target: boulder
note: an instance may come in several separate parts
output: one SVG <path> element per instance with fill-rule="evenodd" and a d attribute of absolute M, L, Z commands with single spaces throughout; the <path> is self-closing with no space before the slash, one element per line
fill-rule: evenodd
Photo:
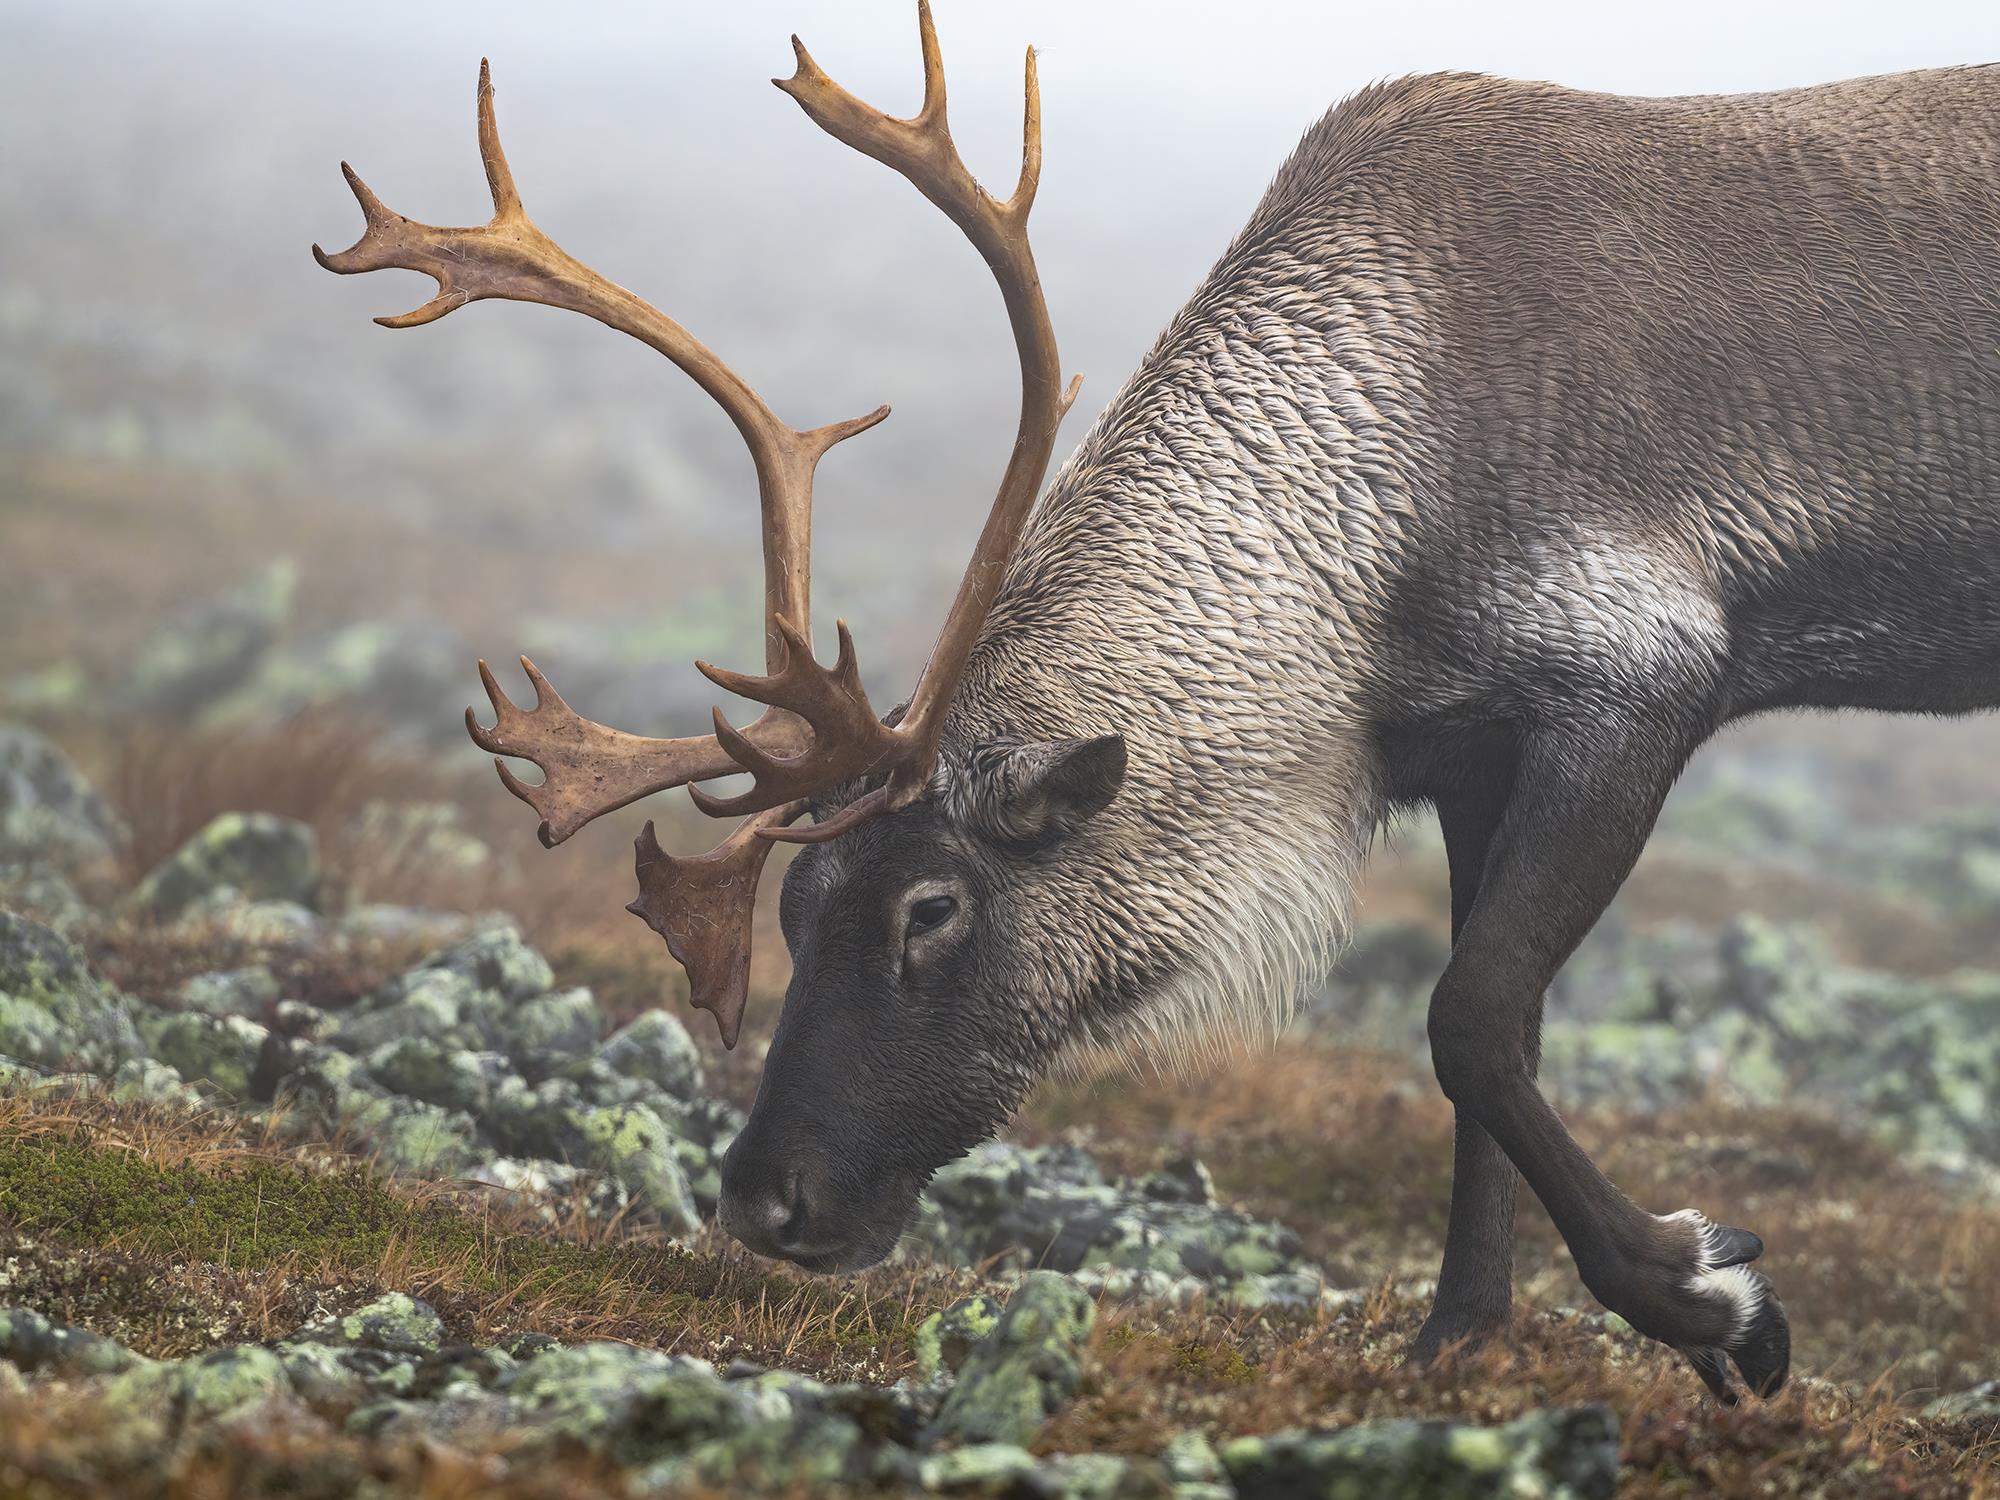
<path fill-rule="evenodd" d="M 250 902 L 284 901 L 312 910 L 318 906 L 322 879 L 316 838 L 309 826 L 291 819 L 260 813 L 226 813 L 215 819 L 142 880 L 129 899 L 134 909 L 162 920 L 172 920 L 228 891 Z"/>
<path fill-rule="evenodd" d="M 55 1323 L 29 1308 L 0 1306 L 0 1359 L 27 1374 L 43 1373 L 63 1378 L 114 1375 L 148 1361 L 124 1346 L 80 1328 Z"/>
<path fill-rule="evenodd" d="M 603 1030 L 604 1018 L 588 988 L 578 988 L 515 1003 L 498 1018 L 498 1040 L 502 1049 L 528 1077 L 545 1076 L 565 1064 L 590 1054 Z"/>
<path fill-rule="evenodd" d="M 328 1317 L 302 1327 L 286 1341 L 288 1345 L 316 1345 L 369 1349 L 407 1355 L 416 1358 L 437 1353 L 444 1345 L 446 1334 L 442 1320 L 430 1304 L 402 1293 L 390 1293 L 345 1314 Z"/>
<path fill-rule="evenodd" d="M 554 985 L 554 976 L 545 958 L 524 942 L 516 929 L 506 924 L 495 924 L 427 960 L 419 969 L 463 975 L 475 988 L 493 991 L 507 1001 L 520 1002 L 548 992 Z"/>
<path fill-rule="evenodd" d="M 588 1106 L 571 1112 L 569 1120 L 581 1144 L 581 1163 L 617 1178 L 631 1194 L 639 1211 L 672 1233 L 692 1233 L 701 1223 L 687 1176 L 674 1149 L 673 1133 L 657 1113 L 639 1104 L 606 1108 Z"/>
<path fill-rule="evenodd" d="M 0 912 L 0 1055 L 45 1072 L 72 1069 L 106 1075 L 144 1050 L 128 1004 L 93 977 L 77 949 L 48 927 L 13 914 Z"/>
<path fill-rule="evenodd" d="M 647 1011 L 607 1038 L 597 1050 L 596 1059 L 620 1077 L 642 1081 L 665 1093 L 687 1102 L 700 1098 L 704 1083 L 699 1051 L 684 1025 L 674 1016 L 662 1010 Z"/>
<path fill-rule="evenodd" d="M 970 1265 L 997 1258 L 1005 1269 L 1027 1265 L 1088 1275 L 1112 1293 L 1144 1289 L 1174 1296 L 1203 1289 L 1226 1294 L 1241 1307 L 1297 1306 L 1304 1287 L 1319 1301 L 1321 1272 L 1306 1256 L 1296 1233 L 1273 1221 L 1256 1219 L 1216 1205 L 1204 1167 L 1181 1157 L 1139 1182 L 1107 1179 L 1087 1152 L 1068 1146 L 1032 1148 L 991 1141 L 936 1172 L 905 1244 L 951 1264 Z"/>
<path fill-rule="evenodd" d="M 44 736 L 22 726 L 0 723 L 0 867 L 19 867 L 65 873 L 109 859 L 128 844 L 129 831 L 62 752 Z"/>
<path fill-rule="evenodd" d="M 974 1347 L 997 1328 L 1004 1306 L 993 1296 L 977 1294 L 929 1315 L 919 1327 L 912 1341 L 920 1379 L 927 1381 L 954 1376 Z"/>
<path fill-rule="evenodd" d="M 152 1056 L 190 1083 L 205 1083 L 238 1100 L 252 1098 L 251 1082 L 269 1033 L 267 1028 L 236 1015 L 218 1017 L 194 1012 L 179 1012 L 148 1019 L 146 1026 Z"/>
<path fill-rule="evenodd" d="M 218 1017 L 235 1016 L 255 1018 L 266 1014 L 280 997 L 281 987 L 271 969 L 261 964 L 192 976 L 181 984 L 175 996 L 179 1008 Z"/>
<path fill-rule="evenodd" d="M 1599 1405 L 1537 1412 L 1500 1427 L 1482 1427 L 1441 1420 L 1389 1420 L 1324 1432 L 1288 1432 L 1229 1440 L 1220 1450 L 1220 1462 L 1241 1495 L 1367 1495 L 1373 1500 L 1507 1500 L 1531 1494 L 1546 1500 L 1609 1500 L 1616 1486 L 1618 1466 L 1617 1422 L 1609 1410 Z"/>
<path fill-rule="evenodd" d="M 1052 1272 L 1033 1272 L 1023 1277 L 994 1330 L 970 1350 L 936 1419 L 937 1435 L 968 1443 L 995 1442 L 1028 1443 L 1047 1418 L 1074 1395 L 1082 1381 L 1086 1349 L 1097 1309 L 1091 1295 L 1069 1278 Z"/>

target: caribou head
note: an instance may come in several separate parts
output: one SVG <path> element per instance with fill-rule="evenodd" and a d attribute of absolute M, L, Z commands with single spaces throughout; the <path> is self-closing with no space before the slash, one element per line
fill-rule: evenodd
<path fill-rule="evenodd" d="M 639 895 L 629 908 L 658 932 L 689 975 L 692 1004 L 714 1013 L 725 1046 L 736 1044 L 746 999 L 753 905 L 759 874 L 776 841 L 808 845 L 786 877 L 781 915 L 795 970 L 752 1116 L 725 1163 L 722 1221 L 751 1247 L 825 1271 L 865 1266 L 889 1250 L 931 1171 L 991 1133 L 1057 1049 L 1075 1005 L 1031 1003 L 997 953 L 1050 952 L 1050 935 L 1074 914 L 1078 873 L 1064 858 L 1121 788 L 1126 748 L 1118 734 L 999 735 L 940 754 L 945 723 L 1079 385 L 1065 382 L 1026 230 L 1042 164 L 1035 53 L 1027 53 L 1023 160 L 1017 185 L 1005 201 L 988 194 L 965 167 L 947 127 L 945 78 L 928 4 L 919 3 L 924 102 L 914 118 L 894 119 L 848 94 L 795 41 L 796 73 L 776 82 L 828 134 L 899 171 L 965 234 L 997 280 L 1018 349 L 1023 394 L 1017 435 L 986 524 L 927 664 L 904 706 L 883 719 L 864 694 L 845 623 L 831 668 L 813 656 L 809 609 L 812 483 L 818 461 L 838 443 L 878 423 L 889 408 L 809 431 L 787 426 L 737 374 L 677 322 L 570 256 L 528 217 L 501 148 L 486 65 L 478 83 L 478 137 L 495 212 L 484 226 L 440 229 L 394 214 L 344 165 L 367 226 L 354 247 L 315 258 L 339 274 L 403 267 L 433 276 L 438 294 L 414 312 L 376 320 L 395 329 L 425 324 L 483 297 L 535 302 L 584 314 L 652 346 L 692 378 L 730 417 L 752 454 L 759 490 L 765 575 L 765 673 L 756 676 L 696 663 L 711 682 L 765 708 L 741 729 L 715 710 L 712 734 L 661 740 L 627 734 L 579 717 L 526 657 L 535 705 L 514 705 L 480 663 L 496 723 L 466 715 L 471 738 L 494 755 L 503 785 L 538 813 L 540 841 L 553 848 L 598 815 L 684 784 L 702 812 L 744 820 L 715 850 L 690 857 L 664 851 L 649 822 L 636 842 Z M 1041 988 L 1088 985 L 1088 964 L 1039 963 Z M 697 784 L 743 772 L 752 782 L 739 796 L 714 796 Z M 544 779 L 530 786 L 508 769 L 506 757 L 534 762 Z"/>

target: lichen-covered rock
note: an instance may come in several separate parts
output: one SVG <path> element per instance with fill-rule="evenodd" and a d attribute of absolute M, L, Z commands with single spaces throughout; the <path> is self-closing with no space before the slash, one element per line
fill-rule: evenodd
<path fill-rule="evenodd" d="M 564 1064 L 588 1054 L 595 1047 L 605 1020 L 589 989 L 578 988 L 515 1003 L 499 1019 L 498 1042 L 514 1064 L 530 1077 L 544 1076 Z"/>
<path fill-rule="evenodd" d="M 79 1328 L 57 1324 L 29 1308 L 0 1306 L 0 1359 L 28 1374 L 42 1373 L 59 1377 L 86 1377 L 116 1374 L 148 1361 L 122 1345 Z"/>
<path fill-rule="evenodd" d="M 204 1083 L 240 1101 L 252 1097 L 251 1081 L 269 1032 L 265 1027 L 236 1015 L 218 1017 L 196 1012 L 180 1012 L 147 1019 L 146 1029 L 153 1057 L 171 1067 L 187 1082 Z"/>
<path fill-rule="evenodd" d="M 0 865 L 64 873 L 105 860 L 125 846 L 130 835 L 105 801 L 94 791 L 63 752 L 42 735 L 19 725 L 0 724 Z"/>
<path fill-rule="evenodd" d="M 973 1348 L 996 1329 L 1004 1307 L 995 1297 L 976 1293 L 932 1314 L 920 1325 L 913 1339 L 913 1350 L 920 1379 L 934 1381 L 940 1374 L 955 1375 Z"/>
<path fill-rule="evenodd" d="M 959 1369 L 957 1379 L 936 1420 L 938 1433 L 964 1442 L 1028 1442 L 1050 1414 L 1074 1395 L 1082 1380 L 1085 1350 L 1096 1315 L 1096 1305 L 1089 1293 L 1067 1277 L 1051 1272 L 1034 1272 L 1024 1276 L 994 1331 L 974 1346 Z"/>
<path fill-rule="evenodd" d="M 441 947 L 463 941 L 474 923 L 461 913 L 429 911 L 414 907 L 380 904 L 360 904 L 348 908 L 334 921 L 334 931 L 342 939 L 361 943 L 398 944 L 424 944 Z"/>
<path fill-rule="evenodd" d="M 106 1075 L 144 1050 L 127 1004 L 90 974 L 79 951 L 62 937 L 39 923 L 0 911 L 0 1055 L 45 1071 L 77 1069 Z"/>
<path fill-rule="evenodd" d="M 491 991 L 508 1001 L 520 1002 L 545 993 L 554 986 L 554 975 L 546 960 L 525 942 L 511 925 L 495 924 L 426 961 L 421 969 L 442 971 L 464 976 L 476 988 Z"/>
<path fill-rule="evenodd" d="M 481 1155 L 475 1126 L 470 1116 L 397 1095 L 368 1099 L 347 1122 L 360 1145 L 371 1152 L 378 1165 L 393 1173 L 412 1176 L 455 1176 Z"/>
<path fill-rule="evenodd" d="M 239 1016 L 253 1019 L 266 1014 L 279 998 L 282 988 L 269 967 L 259 964 L 193 976 L 184 981 L 176 993 L 176 999 L 181 1009 L 218 1017 Z"/>
<path fill-rule="evenodd" d="M 254 900 L 245 898 L 233 888 L 225 887 L 189 906 L 173 924 L 171 930 L 184 939 L 259 953 L 309 954 L 319 951 L 325 942 L 325 922 L 306 905 L 291 900 Z"/>
<path fill-rule="evenodd" d="M 479 1115 L 487 1110 L 497 1089 L 515 1076 L 505 1057 L 497 1053 L 468 1051 L 434 1039 L 412 1037 L 386 1043 L 367 1054 L 366 1065 L 374 1080 L 389 1091 L 444 1108 Z"/>
<path fill-rule="evenodd" d="M 1071 1146 L 1028 1148 L 992 1141 L 936 1173 L 905 1245 L 952 1264 L 968 1265 L 995 1259 L 1008 1270 L 1026 1265 L 1103 1277 L 1107 1286 L 1189 1283 L 1211 1291 L 1233 1292 L 1238 1306 L 1296 1306 L 1302 1288 L 1320 1282 L 1295 1233 L 1282 1225 L 1237 1213 L 1210 1202 L 1212 1187 L 1199 1164 L 1184 1159 L 1139 1182 L 1107 1180 L 1088 1153 Z"/>
<path fill-rule="evenodd" d="M 523 1364 L 506 1387 L 506 1394 L 533 1428 L 621 1464 L 640 1465 L 682 1455 L 698 1441 L 723 1436 L 745 1425 L 756 1409 L 705 1361 L 613 1344 L 588 1344 L 546 1351 Z"/>
<path fill-rule="evenodd" d="M 322 880 L 316 838 L 306 824 L 269 814 L 227 813 L 214 820 L 141 881 L 130 899 L 134 908 L 161 920 L 176 918 L 223 891 L 234 891 L 242 900 L 292 902 L 311 910 L 317 907 Z"/>
<path fill-rule="evenodd" d="M 604 1041 L 597 1051 L 596 1059 L 620 1077 L 643 1081 L 665 1093 L 685 1101 L 699 1099 L 704 1083 L 699 1051 L 682 1022 L 661 1009 L 643 1013 Z"/>
<path fill-rule="evenodd" d="M 1241 1495 L 1365 1495 L 1378 1500 L 1506 1500 L 1531 1495 L 1547 1500 L 1608 1500 L 1616 1485 L 1618 1463 L 1617 1422 L 1607 1408 L 1593 1406 L 1538 1412 L 1499 1427 L 1479 1427 L 1447 1421 L 1394 1420 L 1317 1433 L 1292 1432 L 1231 1440 L 1220 1448 L 1220 1461 Z"/>
<path fill-rule="evenodd" d="M 140 1103 L 190 1109 L 202 1108 L 205 1102 L 200 1092 L 185 1082 L 175 1068 L 151 1058 L 134 1058 L 121 1064 L 111 1078 L 110 1096 L 121 1103 Z"/>
<path fill-rule="evenodd" d="M 355 1052 L 367 1052 L 390 1043 L 414 1038 L 463 1043 L 462 1016 L 476 994 L 476 984 L 464 974 L 442 969 L 420 969 L 403 976 L 340 1015 L 332 1041 L 337 1046 Z"/>
<path fill-rule="evenodd" d="M 428 1303 L 401 1293 L 391 1293 L 350 1312 L 308 1324 L 291 1337 L 288 1343 L 364 1348 L 419 1357 L 437 1353 L 443 1346 L 446 1334 L 442 1319 Z"/>
<path fill-rule="evenodd" d="M 919 1471 L 922 1488 L 944 1494 L 1007 1496 L 1019 1493 L 1035 1494 L 1041 1487 L 1035 1484 L 1040 1464 L 1025 1448 L 1010 1442 L 979 1442 L 928 1455 L 921 1462 Z"/>
<path fill-rule="evenodd" d="M 583 1153 L 582 1163 L 616 1177 L 631 1192 L 637 1209 L 672 1233 L 691 1233 L 701 1222 L 687 1177 L 674 1149 L 672 1132 L 658 1114 L 640 1104 L 607 1108 L 585 1107 L 569 1114 Z"/>

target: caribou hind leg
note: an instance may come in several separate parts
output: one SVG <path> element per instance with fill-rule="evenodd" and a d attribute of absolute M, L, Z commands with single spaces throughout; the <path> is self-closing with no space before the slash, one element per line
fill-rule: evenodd
<path fill-rule="evenodd" d="M 1789 1370 L 1789 1335 L 1784 1313 L 1766 1278 L 1746 1265 L 1763 1247 L 1753 1234 L 1714 1224 L 1692 1210 L 1656 1216 L 1637 1207 L 1596 1168 L 1537 1089 L 1533 1040 L 1544 993 L 1559 967 L 1600 915 L 1635 862 L 1672 781 L 1701 735 L 1663 724 L 1612 725 L 1601 721 L 1586 728 L 1539 729 L 1524 743 L 1516 781 L 1486 855 L 1479 887 L 1431 1004 L 1429 1028 L 1437 1076 L 1463 1121 L 1469 1116 L 1499 1145 L 1537 1194 L 1566 1240 L 1582 1279 L 1595 1297 L 1643 1333 L 1681 1350 L 1717 1396 L 1731 1400 L 1726 1371 L 1731 1360 L 1756 1394 L 1775 1393 Z"/>

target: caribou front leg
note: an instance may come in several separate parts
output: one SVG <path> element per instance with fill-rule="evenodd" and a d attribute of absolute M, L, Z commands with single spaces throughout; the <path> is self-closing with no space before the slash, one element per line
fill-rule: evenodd
<path fill-rule="evenodd" d="M 1449 1223 L 1434 1303 L 1411 1349 L 1411 1361 L 1428 1366 L 1445 1348 L 1475 1349 L 1506 1325 L 1511 1313 L 1515 1206 L 1520 1176 L 1497 1143 L 1465 1108 L 1456 1109 Z M 1437 809 L 1450 873 L 1452 941 L 1456 946 L 1478 896 L 1485 864 L 1513 782 L 1510 764 L 1437 797 Z M 1535 1007 L 1528 1020 L 1534 1034 L 1527 1039 L 1526 1064 L 1531 1077 L 1539 1058 L 1540 1007 Z"/>
<path fill-rule="evenodd" d="M 1679 1349 L 1718 1397 L 1730 1401 L 1727 1362 L 1733 1360 L 1751 1391 L 1766 1396 L 1781 1387 L 1789 1367 L 1789 1334 L 1785 1315 L 1767 1279 L 1746 1266 L 1764 1247 L 1754 1234 L 1714 1224 L 1693 1209 L 1656 1216 L 1637 1207 L 1591 1163 L 1536 1087 L 1529 1037 L 1547 985 L 1628 875 L 1694 737 L 1648 724 L 1612 730 L 1600 723 L 1587 731 L 1541 734 L 1524 745 L 1517 780 L 1486 857 L 1479 891 L 1430 1006 L 1429 1030 L 1437 1076 L 1463 1119 L 1469 1114 L 1501 1147 L 1545 1205 L 1569 1247 L 1581 1278 L 1596 1298 L 1643 1333 Z"/>

